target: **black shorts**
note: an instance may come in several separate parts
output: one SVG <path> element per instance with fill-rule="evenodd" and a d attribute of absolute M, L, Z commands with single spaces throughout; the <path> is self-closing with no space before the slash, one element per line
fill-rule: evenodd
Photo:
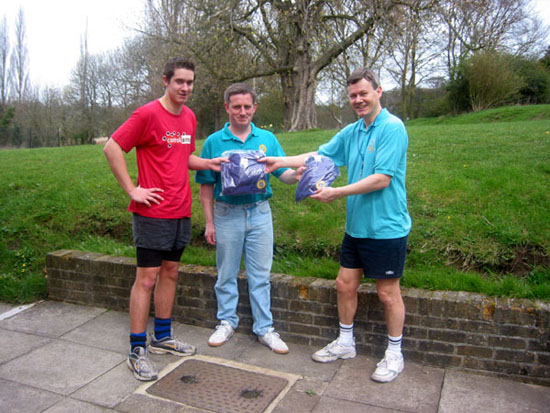
<path fill-rule="evenodd" d="M 190 218 L 171 219 L 164 219 L 145 217 L 134 213 L 132 219 L 132 224 L 134 243 L 137 249 L 137 255 L 138 267 L 155 267 L 161 265 L 162 260 L 173 261 L 179 261 L 183 252 L 191 237 L 191 222 Z"/>
<path fill-rule="evenodd" d="M 362 268 L 364 272 L 365 277 L 377 279 L 390 279 L 402 277 L 406 258 L 408 236 L 394 239 L 386 239 L 356 238 L 352 237 L 346 233 L 342 242 L 340 258 L 340 266 L 351 269 Z"/>
<path fill-rule="evenodd" d="M 137 253 L 136 255 L 137 261 L 137 266 L 142 268 L 151 267 L 159 267 L 162 265 L 162 261 L 167 261 L 180 262 L 181 257 L 184 251 L 184 248 L 176 250 L 170 251 L 166 251 L 149 249 L 138 247 L 136 248 Z"/>

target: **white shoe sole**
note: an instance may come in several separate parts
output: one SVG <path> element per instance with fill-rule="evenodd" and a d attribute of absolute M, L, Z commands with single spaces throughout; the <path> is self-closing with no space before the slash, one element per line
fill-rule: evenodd
<path fill-rule="evenodd" d="M 378 382 L 383 383 L 387 383 L 392 381 L 396 379 L 400 373 L 404 370 L 404 364 L 399 371 L 393 376 L 378 377 L 373 373 L 371 377 L 372 380 Z"/>
<path fill-rule="evenodd" d="M 312 355 L 312 360 L 317 361 L 315 362 L 325 363 L 337 361 L 339 359 L 351 359 L 356 357 L 356 353 L 354 354 L 349 354 L 333 357 L 335 356 L 315 356 L 315 354 Z"/>
<path fill-rule="evenodd" d="M 218 347 L 223 345 L 229 341 L 233 335 L 233 333 L 230 334 L 225 341 L 219 342 L 214 342 L 208 341 L 208 345 L 212 347 Z"/>
<path fill-rule="evenodd" d="M 267 343 L 263 342 L 258 338 L 259 343 L 260 343 L 264 345 L 270 349 L 272 351 L 277 354 L 287 354 L 289 353 L 289 349 L 283 350 L 275 349 L 269 346 Z"/>

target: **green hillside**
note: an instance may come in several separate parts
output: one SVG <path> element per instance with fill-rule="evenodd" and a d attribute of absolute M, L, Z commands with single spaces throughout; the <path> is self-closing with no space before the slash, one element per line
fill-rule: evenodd
<path fill-rule="evenodd" d="M 475 291 L 490 295 L 550 299 L 550 105 L 502 108 L 450 118 L 420 119 L 407 123 L 410 140 L 408 159 L 407 187 L 413 224 L 403 285 L 429 289 Z M 100 146 L 75 146 L 69 147 L 0 151 L 0 301 L 29 302 L 45 295 L 44 265 L 46 253 L 62 248 L 86 250 L 115 255 L 134 256 L 131 238 L 130 214 L 126 210 L 128 199 L 113 177 Z M 274 181 L 274 197 L 272 201 L 275 229 L 275 259 L 273 271 L 299 276 L 335 277 L 338 269 L 337 257 L 345 220 L 345 199 L 324 205 L 309 199 L 297 204 L 293 201 L 295 188 Z M 214 266 L 214 250 L 203 242 L 204 221 L 198 198 L 198 185 L 192 183 L 194 197 L 193 214 L 193 243 L 184 254 L 183 262 Z M 288 156 L 313 150 L 329 139 L 335 131 L 315 130 L 278 135 Z M 131 172 L 135 177 L 135 154 L 126 155 Z M 345 169 L 342 175 L 334 185 L 345 183 Z"/>

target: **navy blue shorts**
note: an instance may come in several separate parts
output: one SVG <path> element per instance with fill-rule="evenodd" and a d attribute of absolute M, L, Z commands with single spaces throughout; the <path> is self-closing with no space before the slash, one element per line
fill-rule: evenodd
<path fill-rule="evenodd" d="M 145 217 L 134 213 L 132 219 L 132 224 L 134 243 L 137 249 L 137 263 L 138 267 L 155 267 L 160 266 L 163 260 L 179 262 L 185 248 L 190 241 L 191 235 L 191 222 L 190 218 L 171 219 L 164 219 Z"/>
<path fill-rule="evenodd" d="M 356 238 L 352 237 L 346 233 L 342 242 L 340 258 L 340 265 L 345 268 L 353 269 L 362 268 L 364 272 L 365 277 L 377 279 L 385 279 L 402 278 L 407 251 L 407 246 L 408 236 L 394 239 L 384 239 Z"/>

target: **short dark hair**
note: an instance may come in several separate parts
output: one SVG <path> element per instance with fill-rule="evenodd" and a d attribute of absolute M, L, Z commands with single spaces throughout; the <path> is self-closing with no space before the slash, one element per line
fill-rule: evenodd
<path fill-rule="evenodd" d="M 377 89 L 380 85 L 378 77 L 371 69 L 363 68 L 365 67 L 354 70 L 350 75 L 347 80 L 347 85 L 349 86 L 358 82 L 362 79 L 364 79 L 370 82 L 373 88 L 373 89 Z"/>
<path fill-rule="evenodd" d="M 239 94 L 249 94 L 252 96 L 253 104 L 256 104 L 257 98 L 256 94 L 253 88 L 249 85 L 245 83 L 236 83 L 231 85 L 225 90 L 224 95 L 224 102 L 229 105 L 231 96 Z"/>
<path fill-rule="evenodd" d="M 180 57 L 175 57 L 177 58 L 172 58 L 167 61 L 164 68 L 163 76 L 165 76 L 167 82 L 169 82 L 174 74 L 175 70 L 180 68 L 187 69 L 195 73 L 195 64 L 190 60 L 186 58 Z"/>

